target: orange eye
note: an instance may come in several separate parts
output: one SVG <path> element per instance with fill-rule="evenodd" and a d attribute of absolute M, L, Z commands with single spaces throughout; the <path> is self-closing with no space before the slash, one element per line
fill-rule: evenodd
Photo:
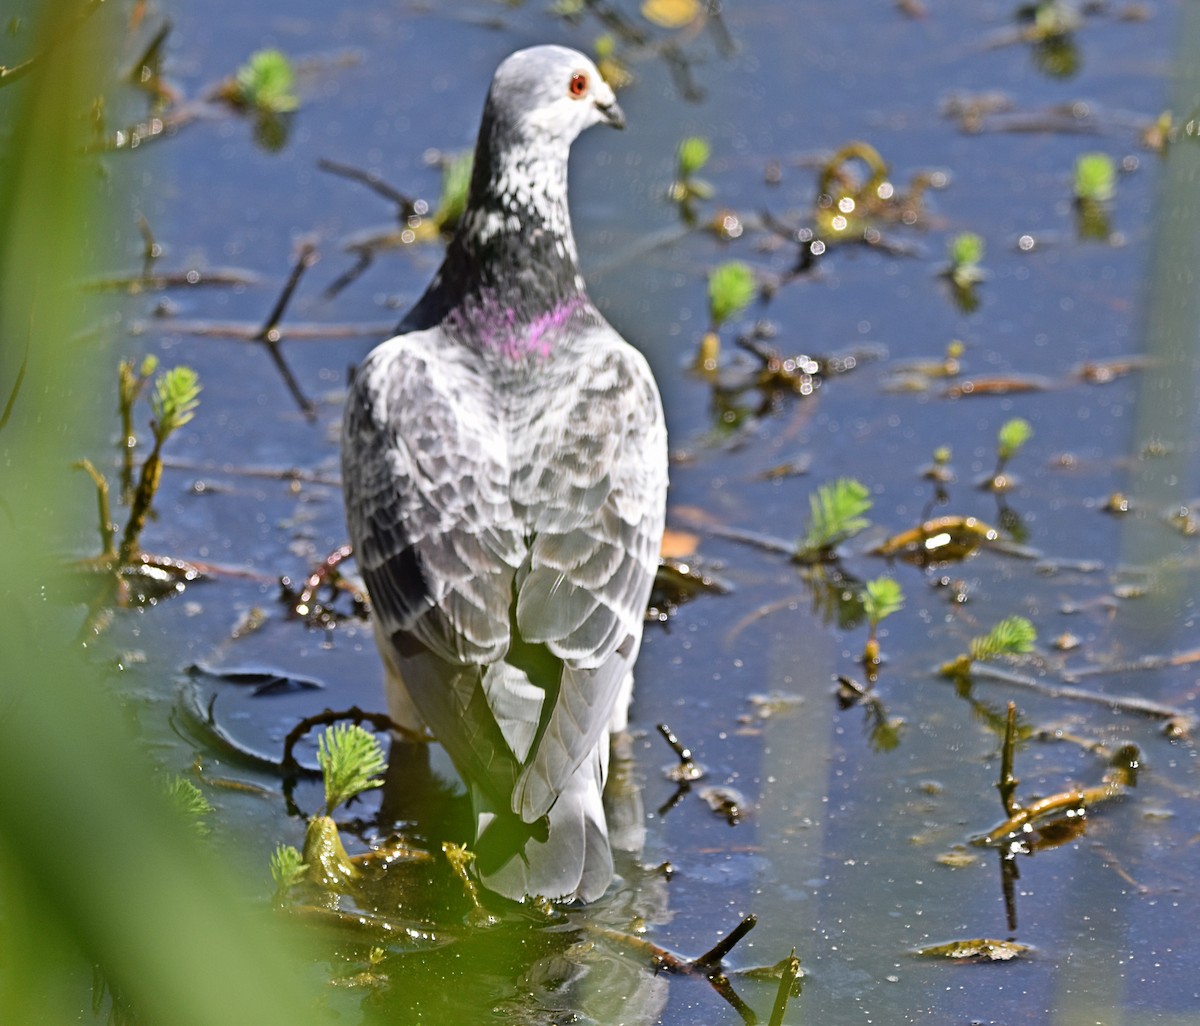
<path fill-rule="evenodd" d="M 571 78 L 568 87 L 568 94 L 574 99 L 580 99 L 587 93 L 589 86 L 589 82 L 587 74 L 582 72 L 575 72 Z"/>

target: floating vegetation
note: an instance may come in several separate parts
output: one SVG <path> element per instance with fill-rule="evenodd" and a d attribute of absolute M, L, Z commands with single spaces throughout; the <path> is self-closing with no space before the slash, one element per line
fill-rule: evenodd
<path fill-rule="evenodd" d="M 977 938 L 959 940 L 918 948 L 914 953 L 921 957 L 935 959 L 944 959 L 959 962 L 1002 962 L 1029 955 L 1034 949 L 1030 946 L 1010 940 Z"/>

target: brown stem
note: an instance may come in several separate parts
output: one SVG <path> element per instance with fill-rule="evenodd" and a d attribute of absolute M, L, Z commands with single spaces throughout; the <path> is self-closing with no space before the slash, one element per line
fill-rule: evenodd
<path fill-rule="evenodd" d="M 114 526 L 111 519 L 108 481 L 87 458 L 75 462 L 73 466 L 86 472 L 91 478 L 96 488 L 100 539 L 101 543 L 101 559 L 114 559 L 117 553 L 114 544 Z"/>
<path fill-rule="evenodd" d="M 1012 817 L 1020 808 L 1013 795 L 1019 783 L 1013 772 L 1016 735 L 1016 703 L 1009 701 L 1007 708 L 1007 717 L 1001 764 L 1000 776 L 997 786 L 1006 816 Z"/>

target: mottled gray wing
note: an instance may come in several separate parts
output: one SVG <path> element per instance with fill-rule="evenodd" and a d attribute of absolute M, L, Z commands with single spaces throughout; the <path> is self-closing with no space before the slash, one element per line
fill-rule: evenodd
<path fill-rule="evenodd" d="M 667 482 L 666 434 L 659 394 L 645 359 L 603 321 L 571 338 L 571 378 L 547 393 L 544 407 L 525 429 L 514 427 L 512 502 L 518 519 L 529 518 L 533 526 L 530 558 L 519 574 L 515 621 L 523 643 L 542 645 L 564 664 L 555 703 L 543 713 L 537 748 L 519 780 L 512 807 L 528 822 L 548 809 L 562 785 L 593 747 L 611 720 L 614 703 L 632 669 L 639 649 L 646 606 L 661 546 Z"/>
<path fill-rule="evenodd" d="M 509 649 L 513 576 L 526 551 L 508 496 L 510 474 L 507 448 L 488 387 L 465 352 L 435 329 L 395 337 L 373 351 L 359 369 L 347 404 L 343 429 L 343 478 L 349 535 L 370 596 L 379 634 L 391 645 L 387 661 L 398 670 L 418 711 L 464 773 L 507 802 L 518 769 L 480 687 L 484 667 L 501 659 Z"/>

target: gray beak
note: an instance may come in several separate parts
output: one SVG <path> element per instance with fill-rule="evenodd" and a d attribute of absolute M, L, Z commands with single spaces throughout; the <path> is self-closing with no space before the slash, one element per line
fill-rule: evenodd
<path fill-rule="evenodd" d="M 608 104 L 603 104 L 597 103 L 596 106 L 600 112 L 605 122 L 611 126 L 618 129 L 623 129 L 626 123 L 624 114 L 617 102 L 614 100 Z"/>

